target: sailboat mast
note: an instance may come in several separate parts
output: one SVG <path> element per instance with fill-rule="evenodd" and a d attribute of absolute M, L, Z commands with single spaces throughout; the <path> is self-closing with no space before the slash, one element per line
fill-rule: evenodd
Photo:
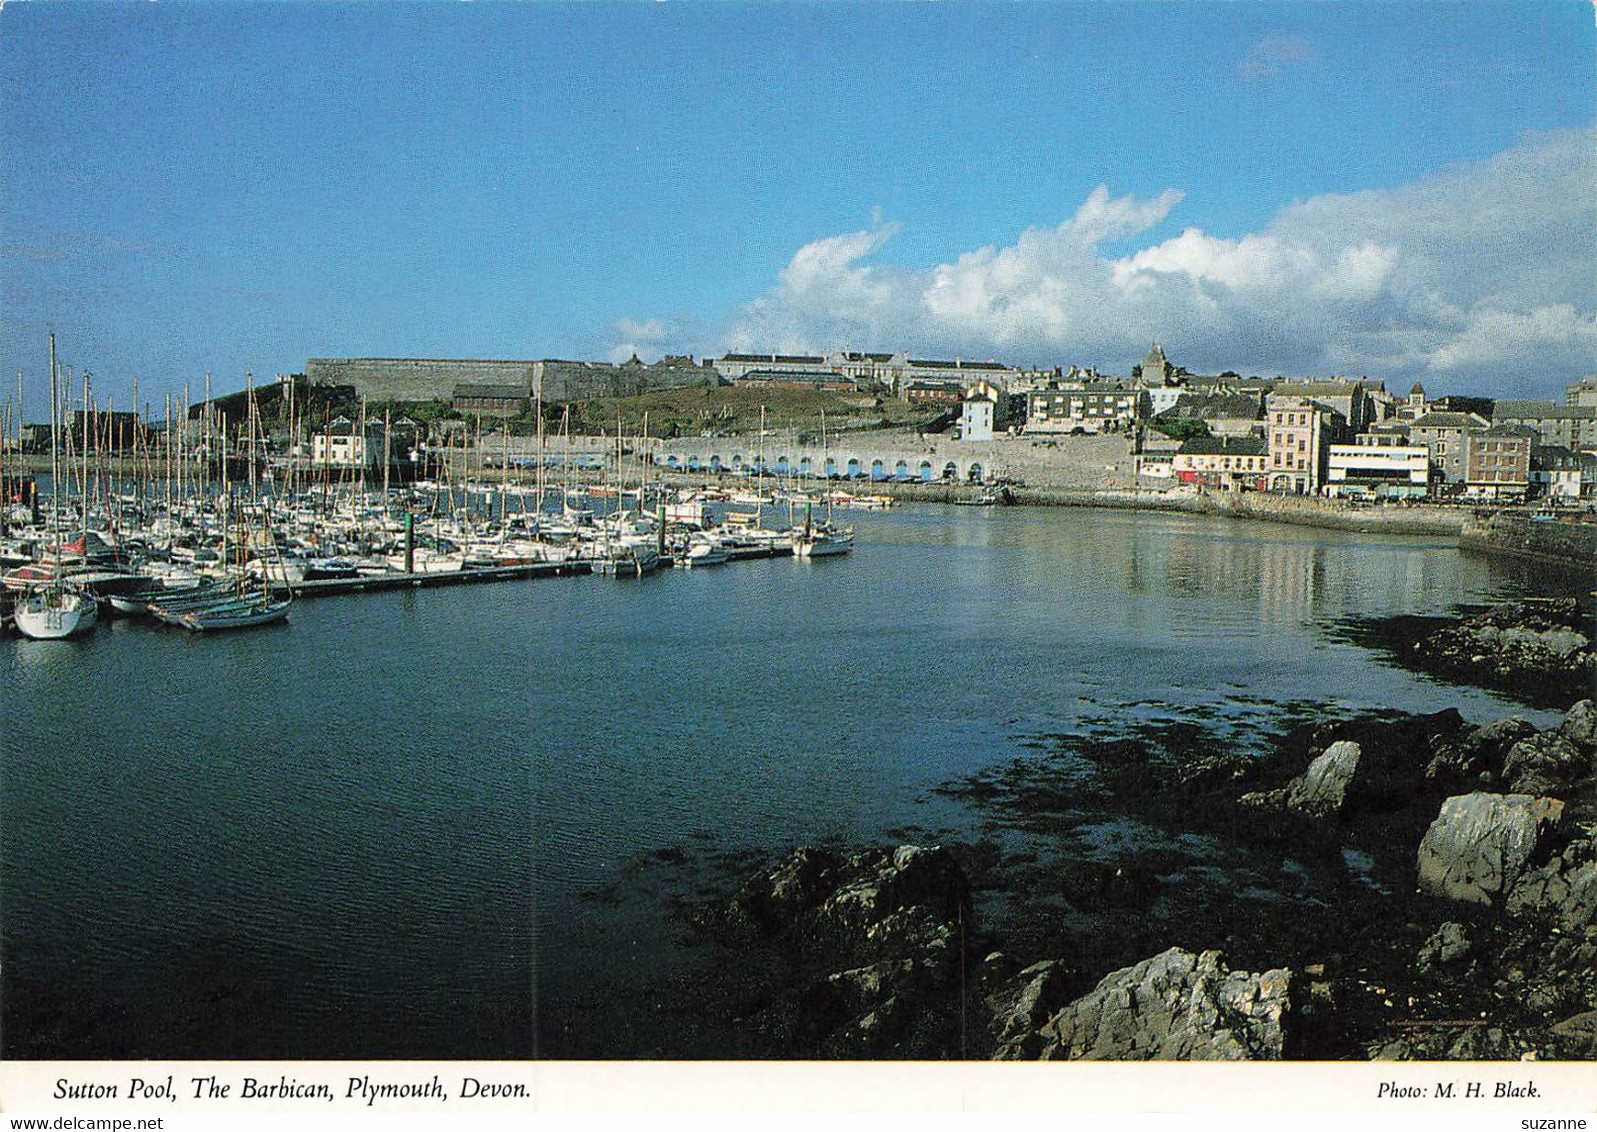
<path fill-rule="evenodd" d="M 186 492 L 193 489 L 193 470 L 185 468 L 190 454 L 188 450 L 187 421 L 189 417 L 190 401 L 189 383 L 185 382 L 183 390 L 182 413 L 178 428 L 178 444 L 180 460 L 178 468 L 178 497 L 183 500 Z M 188 472 L 189 485 L 185 485 L 185 472 Z"/>
<path fill-rule="evenodd" d="M 80 488 L 80 500 L 85 530 L 87 527 L 89 493 L 90 457 L 90 372 L 84 369 L 82 376 L 83 399 L 82 404 L 83 419 Z"/>
<path fill-rule="evenodd" d="M 143 480 L 139 472 L 139 436 L 140 426 L 138 391 L 138 380 L 135 376 L 132 380 L 132 397 L 131 406 L 133 413 L 131 426 L 132 432 L 134 491 L 134 500 L 136 508 L 143 505 Z"/>
<path fill-rule="evenodd" d="M 209 465 L 211 454 L 210 422 L 213 410 L 211 386 L 211 373 L 206 371 L 204 381 L 204 407 L 201 421 L 202 477 L 201 483 L 205 489 L 209 487 Z M 187 418 L 188 400 L 187 388 L 185 386 L 185 419 Z M 225 487 L 226 479 L 225 458 L 222 478 Z M 225 452 L 225 434 L 222 446 Z"/>
<path fill-rule="evenodd" d="M 17 378 L 17 393 L 15 419 L 18 462 L 17 466 L 19 478 L 25 470 L 25 465 L 23 461 L 22 430 L 25 420 L 23 398 L 23 371 L 19 368 Z M 36 508 L 31 514 L 37 514 Z M 35 487 L 34 500 L 37 496 Z"/>
<path fill-rule="evenodd" d="M 52 497 L 52 541 L 57 541 L 59 537 L 59 495 L 60 489 L 58 416 L 59 382 L 56 354 L 56 344 L 55 335 L 50 333 L 51 410 L 51 435 L 52 451 L 51 455 Z"/>
<path fill-rule="evenodd" d="M 252 372 L 247 372 L 246 391 L 246 420 L 248 451 L 248 471 L 250 490 L 250 501 L 252 508 L 258 504 L 258 489 L 256 455 L 256 428 L 258 421 L 258 411 L 254 392 Z"/>
<path fill-rule="evenodd" d="M 535 399 L 537 465 L 535 472 L 535 514 L 541 516 L 544 506 L 545 442 L 545 432 L 542 412 L 541 383 L 540 378 Z"/>
<path fill-rule="evenodd" d="M 823 409 L 820 414 L 823 449 L 823 472 L 827 477 L 827 523 L 829 527 L 832 521 L 833 491 L 831 484 L 829 468 L 830 463 L 825 424 L 825 414 Z"/>

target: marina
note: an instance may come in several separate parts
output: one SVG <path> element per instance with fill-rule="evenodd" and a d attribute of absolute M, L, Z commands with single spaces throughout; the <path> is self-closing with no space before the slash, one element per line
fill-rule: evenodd
<path fill-rule="evenodd" d="M 584 574 L 636 579 L 674 565 L 703 567 L 769 556 L 833 557 L 853 550 L 853 530 L 833 524 L 834 506 L 885 509 L 891 498 L 832 490 L 816 496 L 781 486 L 767 493 L 760 475 L 752 490 L 669 489 L 638 459 L 631 487 L 620 428 L 616 438 L 616 481 L 571 485 L 569 462 L 561 456 L 562 483 L 545 483 L 548 458 L 541 426 L 535 484 L 510 483 L 508 461 L 502 461 L 500 483 L 419 481 L 384 462 L 378 488 L 368 485 L 365 452 L 345 466 L 299 464 L 293 456 L 268 458 L 254 389 L 247 390 L 245 429 L 230 435 L 224 414 L 212 438 L 209 406 L 187 462 L 164 461 L 164 482 L 150 466 L 141 474 L 113 476 L 105 466 L 105 437 L 89 426 L 95 411 L 85 379 L 79 433 L 69 430 L 54 336 L 50 336 L 51 414 L 48 495 L 37 478 L 0 466 L 0 626 L 43 641 L 90 632 L 100 615 L 141 616 L 191 631 L 239 630 L 283 622 L 296 596 L 323 596 Z M 248 456 L 229 458 L 229 441 Z M 776 514 L 785 502 L 787 523 Z"/>
<path fill-rule="evenodd" d="M 280 568 L 274 572 L 247 569 L 259 559 L 246 560 L 244 575 L 257 577 L 261 590 L 276 597 L 310 598 L 405 589 L 424 589 L 584 574 L 617 574 L 615 560 L 606 556 L 610 548 L 600 543 L 596 526 L 590 539 L 522 549 L 524 553 L 544 560 L 501 563 L 492 555 L 470 562 L 456 561 L 447 568 L 409 569 L 372 561 L 369 568 L 344 570 L 325 577 L 297 575 L 291 581 Z M 809 533 L 780 528 L 765 530 L 744 523 L 730 527 L 715 526 L 708 530 L 676 524 L 667 538 L 644 537 L 672 548 L 622 570 L 634 577 L 662 568 L 714 565 L 765 558 L 827 556 L 849 551 L 852 537 L 817 523 Z M 137 551 L 131 562 L 106 543 L 104 560 L 117 564 L 118 571 L 91 571 L 82 557 L 59 576 L 68 584 L 95 589 L 100 602 L 123 613 L 143 612 L 139 605 L 174 605 L 169 597 L 180 597 L 189 586 L 203 579 L 213 582 L 236 576 L 223 569 L 182 575 L 182 581 L 172 585 L 172 575 L 143 571 L 151 560 Z M 18 566 L 14 557 L 0 593 L 0 623 L 22 606 L 28 593 L 57 576 L 27 560 Z M 24 537 L 13 540 L 14 553 L 39 544 Z M 164 564 L 173 560 L 169 547 L 153 561 Z M 137 601 L 126 598 L 117 591 L 140 590 Z M 403 552 L 394 558 L 403 564 Z"/>

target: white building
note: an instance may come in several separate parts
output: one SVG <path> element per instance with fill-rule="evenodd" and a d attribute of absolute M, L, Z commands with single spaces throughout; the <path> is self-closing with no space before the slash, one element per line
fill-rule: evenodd
<path fill-rule="evenodd" d="M 375 430 L 369 426 L 364 431 L 346 418 L 339 417 L 322 430 L 312 434 L 312 460 L 314 464 L 338 467 L 360 467 L 370 462 L 369 456 L 381 457 L 380 447 L 382 440 L 380 423 Z"/>
<path fill-rule="evenodd" d="M 1430 453 L 1428 447 L 1415 445 L 1352 445 L 1332 444 L 1328 450 L 1325 494 L 1336 497 L 1411 498 L 1424 496 L 1428 489 L 1430 470 Z"/>

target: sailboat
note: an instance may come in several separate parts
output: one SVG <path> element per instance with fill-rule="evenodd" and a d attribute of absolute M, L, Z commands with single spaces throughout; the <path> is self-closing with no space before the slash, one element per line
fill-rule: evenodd
<path fill-rule="evenodd" d="M 34 639 L 62 639 L 90 629 L 97 622 L 98 606 L 93 597 L 67 584 L 59 555 L 55 561 L 51 578 L 43 585 L 34 589 L 19 600 L 13 612 L 13 619 L 19 633 Z M 59 545 L 59 501 L 61 486 L 59 459 L 59 432 L 57 414 L 59 402 L 59 377 L 55 354 L 55 335 L 50 335 L 51 398 L 52 414 L 51 440 L 52 452 L 52 540 Z"/>
<path fill-rule="evenodd" d="M 814 524 L 807 513 L 803 528 L 795 528 L 792 532 L 793 555 L 800 558 L 813 558 L 847 554 L 853 549 L 854 535 L 851 528 L 836 529 L 829 523 Z"/>
<path fill-rule="evenodd" d="M 852 550 L 854 538 L 852 528 L 836 529 L 832 523 L 833 493 L 828 493 L 827 502 L 828 515 L 825 523 L 817 524 L 812 519 L 812 504 L 806 503 L 805 520 L 802 528 L 794 527 L 791 533 L 793 556 L 800 558 L 814 558 L 847 554 Z M 824 410 L 821 415 L 821 430 L 824 468 L 827 456 Z"/>
<path fill-rule="evenodd" d="M 77 591 L 58 581 L 25 596 L 13 610 L 13 619 L 18 631 L 27 637 L 40 640 L 65 638 L 92 629 L 98 618 L 98 603 L 90 596 Z"/>
<path fill-rule="evenodd" d="M 174 595 L 168 600 L 151 602 L 146 610 L 159 620 L 195 632 L 243 629 L 285 620 L 293 598 L 292 587 L 286 586 L 287 570 L 271 531 L 268 510 L 260 510 L 261 529 L 257 536 L 247 528 L 247 510 L 237 505 L 229 485 L 222 501 L 229 523 L 236 513 L 240 523 L 231 543 L 239 558 L 230 571 L 233 581 L 214 588 Z M 252 543 L 269 554 L 255 560 L 261 565 L 253 576 L 259 587 L 253 586 L 244 562 Z M 283 585 L 282 597 L 273 591 L 273 584 Z M 255 424 L 252 419 L 249 427 L 253 438 Z"/>

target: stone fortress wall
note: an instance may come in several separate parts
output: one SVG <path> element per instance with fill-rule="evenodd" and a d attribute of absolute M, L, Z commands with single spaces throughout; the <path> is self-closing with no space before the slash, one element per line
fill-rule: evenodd
<path fill-rule="evenodd" d="M 676 388 L 718 379 L 714 368 L 690 363 L 688 359 L 666 359 L 652 364 L 628 362 L 619 364 L 557 360 L 520 361 L 512 360 L 363 358 L 309 358 L 304 369 L 309 383 L 353 387 L 359 395 L 374 401 L 400 401 L 451 400 L 457 385 L 513 385 L 550 401 L 575 400 L 615 396 L 630 396 L 656 389 Z"/>

